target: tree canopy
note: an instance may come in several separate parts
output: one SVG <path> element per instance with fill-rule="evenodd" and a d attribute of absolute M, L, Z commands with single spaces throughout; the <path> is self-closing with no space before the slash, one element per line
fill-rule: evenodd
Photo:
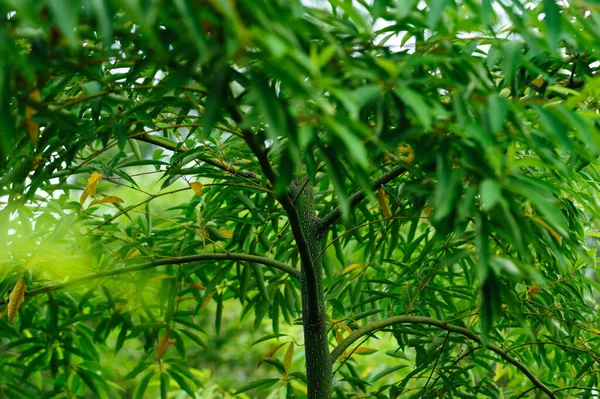
<path fill-rule="evenodd" d="M 599 181 L 600 5 L 594 1 L 448 0 L 298 1 L 214 0 L 206 1 L 0 0 L 0 312 L 0 397 L 15 398 L 337 398 L 591 398 L 597 396 L 600 352 L 596 250 Z"/>

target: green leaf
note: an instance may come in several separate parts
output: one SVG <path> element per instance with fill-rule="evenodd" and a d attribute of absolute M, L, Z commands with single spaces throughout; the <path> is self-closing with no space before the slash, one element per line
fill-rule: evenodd
<path fill-rule="evenodd" d="M 89 374 L 92 374 L 86 370 L 80 368 L 76 368 L 75 370 L 77 374 L 85 384 L 93 392 L 96 397 L 102 397 L 102 398 L 106 397 L 106 393 L 104 391 L 100 391 L 99 387 L 96 384 L 93 377 Z"/>
<path fill-rule="evenodd" d="M 330 148 L 321 148 L 320 152 L 327 167 L 328 172 L 328 176 L 332 184 L 338 200 L 342 215 L 342 217 L 347 218 L 350 212 L 350 206 L 346 189 L 344 185 L 342 176 L 340 174 L 340 167 L 332 149 Z"/>
<path fill-rule="evenodd" d="M 327 118 L 326 121 L 331 130 L 344 144 L 348 153 L 353 155 L 352 161 L 356 161 L 362 168 L 367 168 L 368 164 L 368 156 L 364 144 L 349 127 L 332 118 Z"/>
<path fill-rule="evenodd" d="M 354 5 L 350 2 L 342 0 L 330 0 L 331 3 L 341 8 L 347 16 L 351 18 L 354 22 L 362 28 L 368 31 L 371 30 L 367 22 L 360 13 Z"/>
<path fill-rule="evenodd" d="M 409 107 L 413 110 L 418 120 L 421 124 L 426 130 L 431 130 L 432 117 L 431 113 L 431 109 L 423 99 L 421 95 L 406 86 L 402 86 L 394 89 L 394 93 L 396 93 L 401 100 Z"/>
<path fill-rule="evenodd" d="M 196 395 L 196 390 L 193 386 L 189 384 L 185 377 L 179 374 L 175 371 L 175 370 L 171 369 L 169 371 L 169 375 L 176 381 L 180 388 L 186 392 L 191 397 L 195 397 Z"/>
<path fill-rule="evenodd" d="M 78 45 L 77 24 L 80 7 L 78 6 L 76 1 L 68 0 L 49 0 L 49 4 L 52 14 L 62 33 L 68 41 L 69 46 L 74 48 Z"/>
<path fill-rule="evenodd" d="M 119 352 L 123 345 L 127 336 L 128 329 L 124 323 L 120 331 L 115 344 L 115 353 Z"/>
<path fill-rule="evenodd" d="M 218 336 L 221 330 L 222 317 L 223 313 L 223 296 L 224 295 L 221 294 L 217 295 L 217 308 L 215 318 L 215 331 Z"/>
<path fill-rule="evenodd" d="M 169 376 L 166 371 L 161 371 L 160 376 L 160 393 L 161 399 L 168 399 L 169 386 L 170 384 Z"/>
<path fill-rule="evenodd" d="M 202 347 L 206 347 L 206 345 L 202 339 L 196 334 L 188 330 L 178 330 L 185 335 L 198 345 Z"/>
<path fill-rule="evenodd" d="M 551 51 L 555 51 L 558 47 L 561 33 L 561 17 L 559 8 L 555 0 L 543 0 L 545 16 L 544 20 L 548 34 L 547 37 L 548 44 Z"/>
<path fill-rule="evenodd" d="M 394 372 L 402 369 L 407 367 L 409 366 L 403 365 L 399 365 L 397 366 L 389 367 L 381 371 L 375 375 L 370 379 L 372 383 L 373 383 L 390 374 Z"/>
<path fill-rule="evenodd" d="M 492 11 L 491 0 L 482 0 L 481 4 L 480 15 L 482 24 L 486 28 L 489 23 L 490 14 Z"/>
<path fill-rule="evenodd" d="M 459 172 L 453 169 L 451 162 L 446 158 L 446 154 L 439 154 L 437 158 L 437 167 L 438 183 L 436 187 L 434 203 L 435 205 L 435 211 L 433 219 L 436 221 L 440 221 L 450 214 L 454 208 L 455 200 L 458 196 L 461 177 Z"/>
<path fill-rule="evenodd" d="M 494 328 L 494 319 L 501 311 L 500 307 L 501 305 L 499 284 L 494 273 L 491 269 L 481 287 L 481 307 L 480 311 L 482 342 L 484 346 L 488 343 L 490 334 Z"/>
<path fill-rule="evenodd" d="M 280 380 L 279 378 L 265 378 L 267 379 L 263 379 L 257 380 L 242 387 L 235 391 L 234 395 L 237 395 L 250 390 L 253 389 L 260 389 L 258 390 L 266 389 L 272 386 Z"/>
<path fill-rule="evenodd" d="M 492 209 L 502 200 L 502 196 L 501 189 L 499 185 L 496 180 L 488 179 L 484 179 L 480 185 L 480 193 L 482 204 L 482 208 L 484 211 L 488 211 Z"/>
<path fill-rule="evenodd" d="M 476 244 L 478 256 L 477 267 L 477 277 L 481 284 L 484 284 L 489 274 L 489 250 L 488 227 L 488 222 L 484 215 L 477 213 L 476 216 Z"/>
<path fill-rule="evenodd" d="M 133 178 L 126 173 L 118 169 L 113 169 L 113 173 L 130 183 L 135 187 L 139 187 L 138 185 Z"/>
<path fill-rule="evenodd" d="M 590 156 L 596 156 L 600 151 L 600 139 L 598 136 L 583 118 L 577 114 L 563 106 L 555 107 L 560 115 L 561 115 L 564 122 L 570 124 L 579 138 L 587 147 L 591 152 Z"/>
<path fill-rule="evenodd" d="M 102 0 L 93 0 L 92 3 L 97 19 L 98 23 L 105 47 L 109 49 L 114 40 L 113 29 L 113 21 L 109 8 L 109 3 Z"/>
<path fill-rule="evenodd" d="M 504 52 L 503 67 L 505 82 L 505 87 L 512 88 L 514 83 L 516 84 L 515 80 L 517 69 L 519 65 L 521 45 L 519 42 L 513 41 L 508 41 L 503 45 Z"/>
<path fill-rule="evenodd" d="M 250 346 L 251 347 L 259 343 L 269 340 L 285 336 L 287 336 L 287 334 L 280 334 L 274 333 L 276 334 L 271 334 L 264 336 L 253 342 Z"/>
<path fill-rule="evenodd" d="M 501 130 L 504 124 L 508 111 L 508 107 L 506 99 L 502 97 L 495 94 L 491 94 L 488 98 L 490 128 L 491 132 L 495 134 Z"/>
<path fill-rule="evenodd" d="M 270 295 L 269 295 L 265 284 L 263 271 L 261 266 L 259 264 L 253 263 L 252 262 L 252 266 L 255 278 L 256 283 L 260 293 L 263 299 L 270 303 L 271 301 Z"/>
<path fill-rule="evenodd" d="M 261 76 L 256 75 L 253 80 L 256 96 L 261 110 L 266 117 L 267 129 L 270 138 L 274 139 L 280 135 L 287 135 L 288 133 L 287 120 L 285 112 L 281 104 L 279 99 L 272 88 L 268 84 Z"/>
<path fill-rule="evenodd" d="M 217 269 L 217 270 L 205 289 L 205 295 L 204 293 L 203 302 L 214 291 L 219 283 L 224 279 L 227 274 L 231 269 L 233 265 L 229 264 L 230 265 L 223 266 Z"/>
<path fill-rule="evenodd" d="M 430 0 L 430 7 L 429 12 L 427 16 L 427 25 L 429 29 L 433 30 L 437 27 L 438 22 L 443 14 L 444 10 L 447 5 L 447 0 Z"/>
<path fill-rule="evenodd" d="M 207 139 L 210 135 L 217 122 L 221 117 L 221 113 L 227 99 L 229 87 L 228 85 L 229 81 L 228 67 L 223 65 L 219 70 L 219 73 L 211 80 L 211 84 L 208 89 L 208 95 L 204 107 L 204 112 L 202 116 L 202 128 L 201 139 Z"/>
<path fill-rule="evenodd" d="M 155 370 L 150 370 L 140 381 L 136 388 L 135 394 L 134 395 L 134 399 L 143 399 L 147 388 L 150 381 L 154 375 L 155 374 Z"/>

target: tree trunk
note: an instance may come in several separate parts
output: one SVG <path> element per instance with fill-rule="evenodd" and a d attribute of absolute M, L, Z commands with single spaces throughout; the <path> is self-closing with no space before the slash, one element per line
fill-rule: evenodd
<path fill-rule="evenodd" d="M 317 312 L 308 312 L 308 306 L 309 300 L 308 295 L 311 290 L 307 288 L 306 268 L 302 264 L 301 273 L 301 285 L 303 324 L 305 347 L 306 370 L 308 393 L 308 399 L 330 399 L 332 392 L 332 366 L 329 352 L 327 334 L 327 320 L 325 316 L 325 310 L 323 288 L 323 269 L 321 257 L 314 264 L 318 296 L 317 300 L 318 306 Z M 291 182 L 289 193 L 290 197 L 294 200 L 302 228 L 313 259 L 319 254 L 322 248 L 317 223 L 318 219 L 315 212 L 313 196 L 313 186 L 306 175 Z"/>

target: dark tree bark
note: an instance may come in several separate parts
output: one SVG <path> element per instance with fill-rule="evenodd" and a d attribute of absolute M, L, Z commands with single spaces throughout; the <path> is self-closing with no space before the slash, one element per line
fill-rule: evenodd
<path fill-rule="evenodd" d="M 321 237 L 319 233 L 319 225 L 314 206 L 312 185 L 306 175 L 295 180 L 290 184 L 289 196 L 294 202 L 299 219 L 301 228 L 313 260 L 312 269 L 303 263 L 300 278 L 301 283 L 302 305 L 308 395 L 308 399 L 331 399 L 332 379 L 332 365 L 328 347 L 327 328 L 327 320 L 325 316 L 325 311 L 323 287 L 323 268 L 321 258 L 314 260 L 321 250 Z M 314 280 L 306 275 L 314 272 Z M 310 297 L 316 292 L 317 298 Z M 316 287 L 309 286 L 316 283 Z M 315 304 L 317 309 L 312 308 Z"/>

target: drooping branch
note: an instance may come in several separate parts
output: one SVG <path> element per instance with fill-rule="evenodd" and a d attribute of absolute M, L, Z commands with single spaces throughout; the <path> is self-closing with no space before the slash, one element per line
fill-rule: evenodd
<path fill-rule="evenodd" d="M 237 175 L 246 178 L 256 178 L 260 177 L 256 173 L 242 169 L 230 164 L 227 162 L 217 158 L 211 157 L 201 157 L 201 160 L 206 163 L 228 172 L 233 175 Z M 171 142 L 160 137 L 147 134 L 134 137 L 136 140 L 148 143 L 173 151 L 178 151 L 177 146 Z"/>
<path fill-rule="evenodd" d="M 80 277 L 64 283 L 29 291 L 25 295 L 29 297 L 53 291 L 61 290 L 65 289 L 99 279 L 150 269 L 166 265 L 177 265 L 196 262 L 217 261 L 230 260 L 261 264 L 284 272 L 297 279 L 299 279 L 300 272 L 294 268 L 284 263 L 269 258 L 248 254 L 227 252 L 229 253 L 206 253 L 181 257 L 161 259 L 138 265 L 120 268 L 92 274 Z M 1 304 L 7 304 L 6 299 Z"/>
<path fill-rule="evenodd" d="M 372 190 L 377 190 L 383 185 L 391 181 L 406 171 L 405 167 L 397 165 L 372 182 Z M 341 208 L 338 206 L 320 220 L 319 225 L 319 230 L 321 234 L 326 230 L 341 217 Z M 350 207 L 354 207 L 359 203 L 366 198 L 366 194 L 363 191 L 359 191 L 349 197 L 349 201 Z"/>
<path fill-rule="evenodd" d="M 354 342 L 364 336 L 396 324 L 424 324 L 436 327 L 446 331 L 459 334 L 471 340 L 481 344 L 483 340 L 468 329 L 450 324 L 444 321 L 427 317 L 419 316 L 395 316 L 375 322 L 369 325 L 359 328 L 337 345 L 330 354 L 333 362 L 347 350 Z M 556 394 L 537 378 L 528 368 L 513 357 L 505 350 L 493 344 L 487 344 L 485 347 L 498 355 L 521 371 L 536 387 L 545 393 L 552 399 L 557 399 Z"/>

